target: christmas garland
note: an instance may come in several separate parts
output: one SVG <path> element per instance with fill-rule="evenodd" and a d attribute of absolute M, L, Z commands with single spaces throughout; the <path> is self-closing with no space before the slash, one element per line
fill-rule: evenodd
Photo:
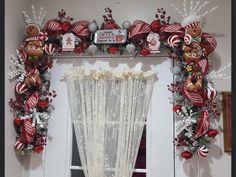
<path fill-rule="evenodd" d="M 24 18 L 27 25 L 25 29 L 26 37 L 22 44 L 16 52 L 17 56 L 11 55 L 11 62 L 15 65 L 16 69 L 10 73 L 10 80 L 16 80 L 17 82 L 15 86 L 15 100 L 11 99 L 9 103 L 14 116 L 14 120 L 13 124 L 17 134 L 15 145 L 15 149 L 22 153 L 22 155 L 31 153 L 32 151 L 38 153 L 42 152 L 46 143 L 48 121 L 51 117 L 51 112 L 53 108 L 51 104 L 52 98 L 56 96 L 56 91 L 49 91 L 50 85 L 50 78 L 51 78 L 49 70 L 52 66 L 52 61 L 48 54 L 49 49 L 53 46 L 47 42 L 48 38 L 47 33 L 41 30 L 45 15 L 46 12 L 41 8 L 38 16 L 33 5 L 32 7 L 33 17 L 32 19 L 23 11 Z M 52 50 L 50 54 L 54 53 Z"/>
<path fill-rule="evenodd" d="M 183 149 L 180 156 L 188 160 L 195 153 L 202 157 L 207 157 L 209 150 L 210 139 L 215 137 L 219 133 L 211 125 L 211 120 L 217 119 L 220 114 L 218 110 L 217 91 L 213 88 L 213 84 L 206 78 L 210 67 L 208 59 L 208 55 L 213 52 L 216 47 L 216 41 L 210 34 L 202 32 L 202 28 L 200 22 L 200 16 L 204 16 L 210 12 L 214 11 L 216 6 L 202 15 L 196 16 L 203 6 L 197 0 L 195 6 L 191 0 L 190 7 L 187 14 L 186 5 L 186 1 L 184 0 L 183 21 L 181 24 L 172 22 L 171 16 L 167 16 L 166 11 L 162 8 L 158 8 L 155 15 L 156 19 L 150 24 L 140 20 L 135 20 L 132 25 L 129 21 L 124 21 L 121 28 L 115 21 L 112 15 L 112 11 L 109 7 L 105 9 L 106 14 L 102 16 L 104 20 L 99 30 L 116 30 L 123 29 L 127 31 L 127 39 L 122 43 L 95 44 L 95 34 L 99 29 L 95 20 L 91 22 L 83 20 L 72 22 L 74 19 L 67 15 L 63 9 L 58 12 L 58 17 L 50 20 L 45 23 L 44 28 L 42 25 L 46 12 L 41 9 L 38 17 L 32 5 L 32 10 L 34 17 L 33 21 L 24 11 L 23 13 L 26 23 L 26 38 L 23 43 L 17 51 L 17 57 L 12 56 L 11 59 L 17 69 L 10 74 L 10 79 L 16 79 L 17 83 L 15 89 L 16 100 L 10 99 L 10 105 L 14 114 L 14 125 L 17 135 L 15 149 L 20 150 L 23 154 L 27 154 L 32 151 L 41 153 L 46 143 L 48 120 L 51 116 L 52 107 L 51 102 L 51 98 L 56 96 L 55 91 L 49 92 L 50 82 L 50 74 L 49 70 L 52 66 L 52 61 L 49 55 L 60 54 L 67 50 L 63 50 L 63 37 L 68 34 L 74 36 L 74 49 L 69 51 L 79 54 L 94 54 L 98 50 L 112 54 L 121 53 L 121 51 L 126 50 L 131 54 L 139 53 L 144 56 L 154 55 L 160 52 L 161 48 L 166 47 L 170 50 L 170 58 L 174 59 L 176 66 L 172 69 L 175 76 L 175 83 L 168 86 L 168 89 L 173 92 L 173 110 L 176 115 L 176 137 L 174 141 L 176 146 Z M 173 5 L 174 9 L 181 13 L 181 11 Z M 123 40 L 120 35 L 118 40 Z"/>

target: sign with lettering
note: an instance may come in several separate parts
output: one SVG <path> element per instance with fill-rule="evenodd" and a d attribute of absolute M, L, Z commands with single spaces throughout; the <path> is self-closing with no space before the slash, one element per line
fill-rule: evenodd
<path fill-rule="evenodd" d="M 125 29 L 115 29 L 111 30 L 97 30 L 94 37 L 94 43 L 99 44 L 121 44 L 126 42 L 127 36 L 127 30 Z"/>

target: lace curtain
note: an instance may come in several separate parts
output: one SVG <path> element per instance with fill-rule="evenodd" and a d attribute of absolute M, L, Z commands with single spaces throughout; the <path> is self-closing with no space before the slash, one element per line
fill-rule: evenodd
<path fill-rule="evenodd" d="M 74 127 L 81 161 L 85 177 L 131 177 L 132 175 L 138 152 L 140 142 L 148 111 L 149 104 L 155 79 L 155 74 L 151 71 L 143 72 L 127 71 L 119 72 L 87 70 L 77 67 L 72 69 L 67 75 L 67 85 L 71 111 L 72 121 Z"/>

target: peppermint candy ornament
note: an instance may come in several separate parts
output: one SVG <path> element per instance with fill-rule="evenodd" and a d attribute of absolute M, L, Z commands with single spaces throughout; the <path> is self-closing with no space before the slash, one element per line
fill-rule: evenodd
<path fill-rule="evenodd" d="M 204 146 L 200 147 L 197 151 L 197 154 L 201 157 L 207 157 L 209 152 L 208 148 L 207 148 Z"/>
<path fill-rule="evenodd" d="M 42 30 L 39 34 L 38 38 L 42 41 L 47 41 L 48 39 L 48 33 L 46 32 L 42 32 Z"/>
<path fill-rule="evenodd" d="M 172 35 L 167 39 L 167 43 L 168 43 L 170 47 L 177 47 L 179 45 L 180 41 L 180 39 L 178 35 Z"/>
<path fill-rule="evenodd" d="M 191 44 L 192 40 L 192 36 L 189 34 L 185 34 L 184 39 L 185 44 L 187 45 Z"/>
<path fill-rule="evenodd" d="M 44 48 L 45 52 L 49 55 L 53 55 L 54 51 L 55 51 L 55 47 L 52 47 L 54 46 L 50 43 L 51 44 L 45 44 Z"/>
<path fill-rule="evenodd" d="M 19 82 L 18 84 L 17 82 L 15 89 L 18 94 L 22 94 L 26 92 L 27 90 L 28 92 L 28 88 L 27 85 L 23 82 Z"/>

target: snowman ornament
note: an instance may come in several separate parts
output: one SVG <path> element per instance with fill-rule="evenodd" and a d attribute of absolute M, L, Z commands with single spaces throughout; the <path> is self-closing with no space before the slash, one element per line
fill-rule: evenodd
<path fill-rule="evenodd" d="M 148 47 L 150 51 L 150 53 L 154 54 L 156 53 L 160 53 L 160 38 L 159 34 L 155 33 L 150 33 L 147 37 Z"/>

